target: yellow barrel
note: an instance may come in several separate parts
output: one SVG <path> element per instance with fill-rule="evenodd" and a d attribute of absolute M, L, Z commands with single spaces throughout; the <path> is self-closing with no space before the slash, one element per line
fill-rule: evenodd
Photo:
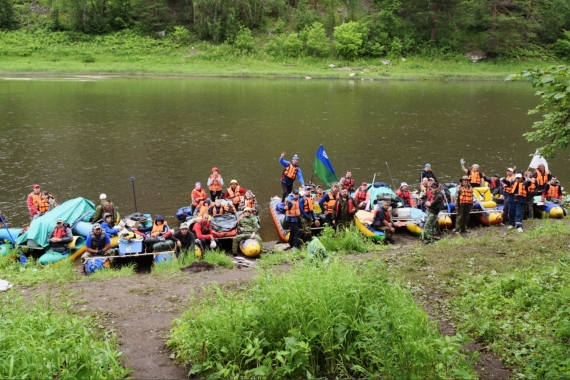
<path fill-rule="evenodd" d="M 452 221 L 449 215 L 444 215 L 438 218 L 438 224 L 441 229 L 451 228 L 452 224 Z"/>
<path fill-rule="evenodd" d="M 241 241 L 239 245 L 241 251 L 245 256 L 250 257 L 254 257 L 258 256 L 261 252 L 261 247 L 258 241 L 254 239 L 248 239 Z"/>

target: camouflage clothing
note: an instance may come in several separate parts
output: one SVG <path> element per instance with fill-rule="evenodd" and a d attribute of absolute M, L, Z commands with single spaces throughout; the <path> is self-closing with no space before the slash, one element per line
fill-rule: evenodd
<path fill-rule="evenodd" d="M 249 239 L 251 236 L 251 234 L 255 232 L 255 236 L 254 239 L 258 241 L 263 251 L 263 246 L 262 241 L 258 233 L 259 228 L 258 221 L 257 217 L 251 215 L 247 217 L 245 216 L 238 221 L 238 232 L 240 233 L 233 238 L 232 247 L 232 252 L 234 255 L 238 253 L 239 248 L 239 244 L 241 241 Z"/>

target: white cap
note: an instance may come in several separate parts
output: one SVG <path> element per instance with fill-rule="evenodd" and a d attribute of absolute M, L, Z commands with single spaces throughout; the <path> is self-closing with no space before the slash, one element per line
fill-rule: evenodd
<path fill-rule="evenodd" d="M 514 171 L 513 168 L 507 168 L 507 171 L 509 171 L 513 172 Z"/>
<path fill-rule="evenodd" d="M 100 195 L 100 200 L 102 200 L 107 198 L 106 193 L 105 195 L 104 193 Z"/>
<path fill-rule="evenodd" d="M 523 177 L 521 173 L 517 173 L 515 176 L 515 178 L 521 178 L 522 180 Z"/>
<path fill-rule="evenodd" d="M 402 182 L 400 187 L 407 186 L 409 186 L 406 182 Z"/>

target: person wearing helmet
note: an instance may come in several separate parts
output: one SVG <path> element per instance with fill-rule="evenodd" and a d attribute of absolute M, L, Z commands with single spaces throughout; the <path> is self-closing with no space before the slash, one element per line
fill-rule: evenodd
<path fill-rule="evenodd" d="M 224 182 L 219 172 L 217 167 L 212 167 L 211 174 L 208 179 L 207 184 L 209 188 L 210 192 L 211 201 L 215 201 L 216 198 L 222 198 L 222 189 Z"/>
<path fill-rule="evenodd" d="M 195 242 L 196 238 L 193 232 L 189 230 L 189 226 L 188 223 L 181 223 L 179 230 L 172 235 L 171 239 L 175 242 L 176 246 L 176 252 L 177 257 L 181 251 L 192 251 L 195 246 Z"/>
<path fill-rule="evenodd" d="M 117 235 L 121 230 L 121 228 L 115 225 L 113 221 L 112 215 L 109 213 L 105 213 L 103 217 L 103 222 L 101 223 L 101 227 L 104 232 L 110 237 Z"/>
<path fill-rule="evenodd" d="M 233 238 L 232 247 L 232 254 L 236 257 L 238 253 L 239 243 L 244 240 L 251 239 L 256 239 L 262 248 L 263 244 L 258 232 L 259 228 L 258 220 L 256 216 L 252 215 L 252 210 L 248 207 L 243 209 L 243 213 L 238 222 L 237 226 L 238 230 L 238 234 Z"/>
<path fill-rule="evenodd" d="M 232 179 L 230 183 L 230 187 L 226 191 L 224 195 L 224 199 L 231 201 L 235 209 L 238 210 L 240 202 L 243 200 L 245 195 L 247 191 L 245 188 L 239 186 L 237 180 Z"/>
<path fill-rule="evenodd" d="M 103 217 L 105 213 L 111 214 L 112 218 L 112 222 L 115 223 L 116 221 L 116 212 L 115 207 L 113 203 L 107 200 L 107 196 L 104 193 L 100 195 L 100 204 L 96 208 L 94 213 L 90 220 L 91 223 L 100 222 L 104 222 Z"/>

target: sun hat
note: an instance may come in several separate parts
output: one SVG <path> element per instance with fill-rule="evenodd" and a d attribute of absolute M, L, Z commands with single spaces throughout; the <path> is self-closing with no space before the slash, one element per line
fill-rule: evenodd
<path fill-rule="evenodd" d="M 400 187 L 407 186 L 409 186 L 406 182 L 402 182 Z"/>
<path fill-rule="evenodd" d="M 507 171 L 514 172 L 513 168 L 507 168 Z"/>
<path fill-rule="evenodd" d="M 462 175 L 461 180 L 469 180 L 471 179 L 467 176 L 463 176 Z"/>
<path fill-rule="evenodd" d="M 251 208 L 249 207 L 245 207 L 243 211 L 244 212 L 252 212 Z"/>
<path fill-rule="evenodd" d="M 102 193 L 101 195 L 100 193 L 100 200 L 106 199 L 107 198 L 106 194 Z"/>
<path fill-rule="evenodd" d="M 237 184 L 238 183 L 237 180 L 233 179 L 230 181 L 230 184 L 235 184 L 233 183 Z"/>

